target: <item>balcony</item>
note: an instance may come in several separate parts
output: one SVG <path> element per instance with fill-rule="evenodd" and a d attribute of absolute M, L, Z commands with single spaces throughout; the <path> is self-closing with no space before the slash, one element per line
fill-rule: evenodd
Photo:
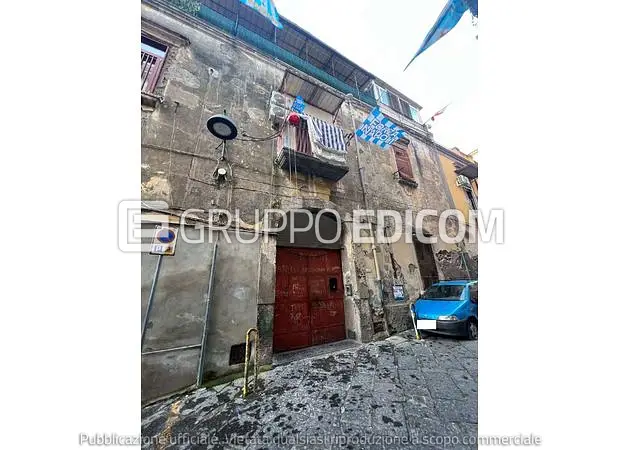
<path fill-rule="evenodd" d="M 381 112 L 386 116 L 399 125 L 416 131 L 423 134 L 428 134 L 428 130 L 421 124 L 415 120 L 408 117 L 397 111 L 389 106 L 379 102 L 378 104 Z"/>
<path fill-rule="evenodd" d="M 311 145 L 305 121 L 302 120 L 300 125 L 296 127 L 287 123 L 283 124 L 283 129 L 281 134 L 278 139 L 277 144 L 278 153 L 275 159 L 275 164 L 285 170 L 292 172 L 296 172 L 319 177 L 333 181 L 337 181 L 344 177 L 349 170 L 344 153 L 330 151 L 317 145 Z"/>

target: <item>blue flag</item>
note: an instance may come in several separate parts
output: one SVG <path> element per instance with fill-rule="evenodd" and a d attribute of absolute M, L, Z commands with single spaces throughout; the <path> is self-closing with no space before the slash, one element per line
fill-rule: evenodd
<path fill-rule="evenodd" d="M 468 7 L 464 0 L 448 0 L 448 1 L 435 23 L 428 33 L 419 49 L 412 59 L 407 65 L 404 70 L 406 70 L 414 59 L 451 30 L 457 24 Z"/>
<path fill-rule="evenodd" d="M 359 129 L 356 131 L 356 135 L 362 139 L 377 145 L 383 149 L 387 149 L 392 144 L 404 136 L 405 131 L 401 129 L 384 116 L 376 106 L 371 112 L 367 119 L 361 124 Z"/>
<path fill-rule="evenodd" d="M 467 3 L 468 8 L 473 16 L 477 18 L 478 16 L 478 0 L 465 0 L 466 5 Z"/>
<path fill-rule="evenodd" d="M 244 4 L 252 8 L 271 21 L 272 24 L 278 28 L 282 29 L 283 27 L 279 19 L 278 13 L 272 0 L 239 0 Z"/>
<path fill-rule="evenodd" d="M 305 108 L 305 103 L 302 97 L 300 96 L 296 96 L 296 98 L 291 108 L 292 111 L 299 113 L 303 113 L 303 112 Z"/>

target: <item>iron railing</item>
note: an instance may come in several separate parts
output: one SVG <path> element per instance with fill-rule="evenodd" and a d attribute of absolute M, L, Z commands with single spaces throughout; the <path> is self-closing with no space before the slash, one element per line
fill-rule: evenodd
<path fill-rule="evenodd" d="M 164 58 L 153 54 L 145 50 L 141 50 L 141 92 L 152 93 L 155 89 L 163 63 Z"/>

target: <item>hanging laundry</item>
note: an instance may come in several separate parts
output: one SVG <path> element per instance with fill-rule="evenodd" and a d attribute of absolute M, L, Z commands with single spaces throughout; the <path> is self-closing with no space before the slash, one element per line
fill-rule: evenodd
<path fill-rule="evenodd" d="M 328 150 L 346 153 L 346 144 L 343 130 L 342 129 L 315 117 L 309 117 L 311 132 L 311 138 L 320 146 Z"/>

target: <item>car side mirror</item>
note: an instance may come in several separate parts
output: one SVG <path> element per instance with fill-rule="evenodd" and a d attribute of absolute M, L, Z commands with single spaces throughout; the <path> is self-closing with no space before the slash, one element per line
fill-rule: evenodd
<path fill-rule="evenodd" d="M 418 299 L 422 298 L 423 294 L 424 296 L 425 290 L 421 290 L 417 298 Z"/>

